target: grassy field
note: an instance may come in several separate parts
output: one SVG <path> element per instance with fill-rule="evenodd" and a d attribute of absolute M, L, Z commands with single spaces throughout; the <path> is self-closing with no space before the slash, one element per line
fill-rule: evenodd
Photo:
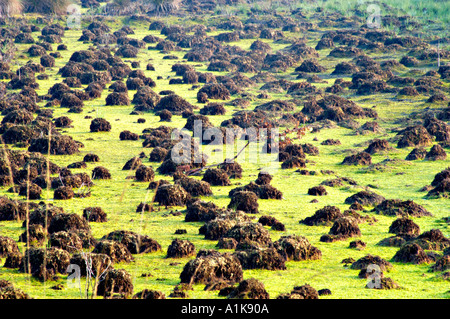
<path fill-rule="evenodd" d="M 410 199 L 426 208 L 433 216 L 413 219 L 423 231 L 439 228 L 446 237 L 450 237 L 450 227 L 441 219 L 450 215 L 449 199 L 427 199 L 419 189 L 431 183 L 435 174 L 450 166 L 450 159 L 442 161 L 403 161 L 411 149 L 394 149 L 388 153 L 374 155 L 372 161 L 376 164 L 392 158 L 400 161 L 386 163 L 381 170 L 364 167 L 341 165 L 342 160 L 353 149 L 363 150 L 367 141 L 377 138 L 390 139 L 397 134 L 391 130 L 398 127 L 396 120 L 428 107 L 439 108 L 444 106 L 425 104 L 427 97 L 421 95 L 411 100 L 400 100 L 393 93 L 365 96 L 347 96 L 363 107 L 375 106 L 380 118 L 376 120 L 387 133 L 356 136 L 351 129 L 337 127 L 308 134 L 296 143 L 311 143 L 320 149 L 319 156 L 306 156 L 311 161 L 306 169 L 317 171 L 318 175 L 304 176 L 292 170 L 277 170 L 271 184 L 283 192 L 283 200 L 258 200 L 260 215 L 271 215 L 286 225 L 285 233 L 269 230 L 273 241 L 284 235 L 293 234 L 305 236 L 311 243 L 322 251 L 322 259 L 313 261 L 286 262 L 287 269 L 282 271 L 256 270 L 244 270 L 244 279 L 253 277 L 261 280 L 272 298 L 289 291 L 296 285 L 309 284 L 318 290 L 328 288 L 333 295 L 320 298 L 386 298 L 390 299 L 413 298 L 450 298 L 449 282 L 439 278 L 439 273 L 429 272 L 430 264 L 415 265 L 392 262 L 394 269 L 386 274 L 400 285 L 401 289 L 387 290 L 365 289 L 366 280 L 358 278 L 358 271 L 344 267 L 341 261 L 349 257 L 357 259 L 371 253 L 390 261 L 399 248 L 376 246 L 380 240 L 390 236 L 387 229 L 396 218 L 379 215 L 366 211 L 363 215 L 376 216 L 377 222 L 360 224 L 362 239 L 368 246 L 363 250 L 349 249 L 349 242 L 356 238 L 330 243 L 319 242 L 319 238 L 328 232 L 329 227 L 321 226 L 309 227 L 298 222 L 326 205 L 335 205 L 343 211 L 349 207 L 343 203 L 346 197 L 368 187 L 389 199 Z M 43 194 L 44 201 L 63 207 L 67 213 L 81 214 L 84 207 L 101 206 L 108 215 L 108 223 L 91 223 L 92 233 L 97 239 L 114 230 L 124 229 L 147 235 L 159 242 L 163 248 L 162 252 L 134 256 L 135 262 L 115 264 L 115 269 L 123 268 L 133 275 L 134 293 L 146 288 L 159 290 L 168 295 L 180 280 L 179 276 L 188 258 L 174 259 L 166 258 L 166 249 L 174 238 L 187 239 L 198 249 L 216 249 L 217 241 L 206 240 L 197 232 L 202 223 L 184 223 L 184 215 L 174 216 L 168 213 L 175 210 L 183 211 L 184 207 L 158 208 L 154 212 L 136 213 L 136 207 L 141 201 L 150 202 L 155 192 L 147 189 L 148 183 L 140 183 L 126 178 L 133 173 L 121 170 L 125 162 L 143 151 L 148 155 L 151 150 L 142 148 L 142 141 L 119 141 L 119 133 L 126 129 L 141 135 L 143 129 L 164 124 L 175 128 L 184 126 L 186 120 L 174 115 L 171 123 L 159 123 L 159 117 L 151 113 L 130 116 L 133 106 L 104 106 L 108 91 L 104 90 L 101 98 L 85 103 L 83 114 L 67 113 L 68 109 L 54 107 L 54 118 L 65 115 L 73 120 L 73 127 L 62 131 L 85 145 L 79 154 L 68 156 L 50 156 L 50 160 L 62 167 L 82 159 L 86 153 L 94 153 L 100 156 L 100 163 L 88 163 L 87 169 L 72 169 L 72 173 L 85 172 L 89 174 L 97 164 L 108 167 L 113 179 L 103 181 L 97 180 L 92 188 L 92 197 L 76 198 L 66 201 L 54 200 L 52 191 Z M 189 85 L 169 85 L 167 75 L 172 75 L 171 65 L 181 61 L 185 51 L 170 53 L 179 56 L 179 60 L 163 60 L 163 54 L 155 50 L 141 49 L 138 57 L 127 61 L 141 61 L 141 69 L 150 61 L 157 71 L 143 71 L 156 82 L 155 92 L 173 90 L 194 105 L 201 107 L 196 98 L 196 90 L 191 90 Z M 12 281 L 15 287 L 22 289 L 34 298 L 81 298 L 79 289 L 54 290 L 50 288 L 58 283 L 65 285 L 67 276 L 61 275 L 59 281 L 42 283 L 16 270 L 0 268 L 0 278 Z M 82 30 L 67 30 L 63 39 L 68 48 L 53 68 L 46 70 L 50 80 L 38 80 L 40 87 L 38 93 L 43 96 L 53 84 L 62 80 L 57 73 L 75 51 L 87 49 L 90 45 L 77 42 Z M 426 7 L 430 16 L 442 18 L 441 22 L 448 25 L 448 6 L 440 10 L 448 2 L 402 1 L 392 0 L 390 4 L 401 12 L 417 16 Z M 257 178 L 258 164 L 242 162 L 243 178 L 226 187 L 213 186 L 213 195 L 205 199 L 223 207 L 229 204 L 228 192 L 238 185 L 245 185 Z M 318 203 L 310 203 L 314 197 L 307 195 L 308 189 L 333 176 L 321 174 L 321 170 L 332 170 L 336 175 L 354 179 L 359 185 L 333 188 L 327 186 L 328 196 L 318 197 Z M 90 119 L 85 119 L 86 115 L 104 118 L 112 124 L 111 132 L 89 133 Z M 0 234 L 16 239 L 23 231 L 22 222 L 1 221 Z M 134 23 L 130 25 L 135 31 L 134 38 L 140 39 L 149 34 L 164 37 L 157 31 L 148 31 L 148 23 Z M 203 291 L 204 285 L 198 284 L 188 293 L 191 298 L 219 298 L 216 292 Z M 329 0 L 322 3 L 327 10 L 347 11 L 351 5 L 346 1 Z M 329 50 L 321 50 L 319 60 L 331 73 L 338 61 L 327 58 Z M 378 61 L 401 58 L 405 51 L 370 55 Z M 222 116 L 209 116 L 212 123 L 218 127 L 223 120 L 230 119 L 235 108 L 226 106 L 228 112 Z M 321 142 L 328 138 L 339 139 L 342 144 L 338 146 L 322 146 Z M 114 32 L 122 26 L 121 19 L 109 19 L 108 24 Z M 435 63 L 422 63 L 418 69 L 423 73 L 437 68 Z M 308 33 L 308 45 L 315 47 L 320 34 Z M 248 49 L 254 38 L 229 44 Z M 292 67 L 281 77 L 298 82 Z M 325 87 L 334 83 L 334 77 L 324 76 L 326 83 L 314 84 L 318 87 Z M 208 64 L 184 62 L 196 66 L 197 71 L 205 72 Z M 26 53 L 16 61 L 16 67 L 24 64 L 30 59 Z M 275 51 L 287 45 L 265 40 Z M 188 19 L 170 18 L 173 23 L 188 24 Z M 7 193 L 6 188 L 0 192 L 12 198 L 23 199 L 16 194 Z M 185 228 L 188 234 L 174 235 L 175 229 Z M 144 164 L 156 169 L 157 165 L 144 159 Z M 273 98 L 285 99 L 284 94 L 271 94 Z M 137 124 L 137 118 L 146 118 L 146 124 Z M 18 44 L 19 52 L 24 51 L 28 45 Z M 289 37 L 299 37 L 296 33 L 284 32 Z M 258 93 L 260 86 L 255 86 L 249 92 Z M 403 76 L 409 71 L 405 68 L 397 73 Z M 172 179 L 158 174 L 155 179 Z M 255 100 L 248 109 L 260 104 Z M 19 243 L 22 252 L 25 248 L 24 243 Z M 38 64 L 40 58 L 30 58 Z M 128 96 L 132 97 L 135 91 L 129 91 Z M 450 88 L 449 83 L 445 81 L 444 86 Z M 357 120 L 362 124 L 368 120 Z"/>

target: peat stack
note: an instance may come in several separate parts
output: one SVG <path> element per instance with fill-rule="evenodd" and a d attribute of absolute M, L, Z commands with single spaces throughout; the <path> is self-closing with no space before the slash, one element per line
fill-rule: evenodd
<path fill-rule="evenodd" d="M 161 245 L 155 240 L 151 238 L 146 235 L 141 235 L 131 231 L 123 230 L 117 230 L 110 233 L 102 237 L 102 240 L 107 240 L 116 241 L 124 245 L 131 254 L 136 254 L 156 252 L 162 249 Z"/>
<path fill-rule="evenodd" d="M 350 237 L 356 237 L 361 236 L 361 232 L 355 219 L 351 217 L 344 217 L 337 218 L 330 229 L 329 233 L 327 235 L 323 235 L 320 239 L 320 241 L 325 242 L 332 242 L 338 240 L 344 240 Z"/>
<path fill-rule="evenodd" d="M 292 260 L 296 261 L 309 260 L 316 260 L 321 259 L 322 254 L 319 249 L 311 245 L 305 237 L 296 235 L 286 235 L 288 236 L 283 236 L 278 240 L 274 242 L 274 246 L 277 250 L 280 255 L 287 261 Z"/>
<path fill-rule="evenodd" d="M 257 203 L 258 198 L 256 194 L 252 192 L 248 191 L 239 191 L 235 193 L 234 193 L 228 206 L 228 208 L 239 210 L 249 213 L 253 214 L 257 214 L 259 212 L 258 209 L 258 201 Z"/>
<path fill-rule="evenodd" d="M 167 258 L 181 258 L 190 256 L 195 255 L 195 246 L 190 241 L 186 240 L 174 239 L 167 249 Z"/>
<path fill-rule="evenodd" d="M 313 226 L 324 225 L 331 226 L 334 221 L 339 218 L 344 216 L 343 215 L 338 207 L 334 206 L 326 206 L 318 210 L 311 216 L 304 219 L 299 222 L 301 223 L 309 226 Z"/>
<path fill-rule="evenodd" d="M 200 250 L 197 255 L 196 258 L 186 263 L 180 275 L 181 283 L 186 283 L 191 284 L 200 283 L 207 284 L 224 281 L 232 284 L 241 281 L 243 278 L 243 273 L 241 264 L 235 256 L 227 253 L 222 254 L 213 250 L 208 251 L 206 250 Z"/>
<path fill-rule="evenodd" d="M 108 269 L 104 275 L 104 279 L 99 282 L 97 289 L 97 294 L 100 296 L 109 297 L 114 293 L 118 294 L 124 298 L 127 298 L 132 295 L 133 291 L 133 283 L 132 276 L 126 270 L 122 269 Z"/>
<path fill-rule="evenodd" d="M 228 299 L 269 299 L 269 294 L 265 289 L 264 284 L 260 281 L 253 278 L 241 281 L 238 286 L 231 291 L 227 296 Z"/>
<path fill-rule="evenodd" d="M 158 189 L 155 195 L 155 202 L 157 202 L 161 205 L 166 206 L 184 206 L 189 198 L 189 194 L 185 191 L 181 185 L 175 184 L 173 185 L 161 185 Z"/>

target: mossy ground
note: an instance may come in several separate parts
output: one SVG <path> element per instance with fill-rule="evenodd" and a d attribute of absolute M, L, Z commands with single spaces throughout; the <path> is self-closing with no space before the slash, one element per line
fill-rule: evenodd
<path fill-rule="evenodd" d="M 449 199 L 426 199 L 420 188 L 431 183 L 434 175 L 450 165 L 450 160 L 433 162 L 423 161 L 388 163 L 383 170 L 371 171 L 363 167 L 339 165 L 349 150 L 373 138 L 390 138 L 396 135 L 389 130 L 396 127 L 395 120 L 428 107 L 443 107 L 443 105 L 425 105 L 426 96 L 420 96 L 412 100 L 398 100 L 394 95 L 349 96 L 362 107 L 376 106 L 380 125 L 386 130 L 386 134 L 354 135 L 352 130 L 338 127 L 307 134 L 298 143 L 310 143 L 320 148 L 320 156 L 306 156 L 311 162 L 306 169 L 315 171 L 332 170 L 339 176 L 349 177 L 357 181 L 357 187 L 327 188 L 328 196 L 318 197 L 319 203 L 310 203 L 315 197 L 307 195 L 308 189 L 333 176 L 320 174 L 311 176 L 304 176 L 291 170 L 277 170 L 271 184 L 283 192 L 284 200 L 258 200 L 260 213 L 271 215 L 286 225 L 286 232 L 270 231 L 273 241 L 286 234 L 302 235 L 322 251 L 322 260 L 286 263 L 287 271 L 244 270 L 244 278 L 254 277 L 261 280 L 272 298 L 289 291 L 295 286 L 307 283 L 317 289 L 329 288 L 333 295 L 320 298 L 449 298 L 449 283 L 428 271 L 430 265 L 414 265 L 393 263 L 394 269 L 387 274 L 403 288 L 392 290 L 365 289 L 366 280 L 358 278 L 358 271 L 345 268 L 340 260 L 349 257 L 358 258 L 371 254 L 390 260 L 398 248 L 376 246 L 380 240 L 389 236 L 388 229 L 395 217 L 375 215 L 378 221 L 372 224 L 360 224 L 362 234 L 361 239 L 368 244 L 364 251 L 349 249 L 349 242 L 353 239 L 332 243 L 321 243 L 319 237 L 328 232 L 329 227 L 311 227 L 299 224 L 299 220 L 311 215 L 318 209 L 326 205 L 336 205 L 342 210 L 349 208 L 343 200 L 368 185 L 376 186 L 376 192 L 388 198 L 411 199 L 433 213 L 433 217 L 413 218 L 423 231 L 439 227 L 447 238 L 450 234 L 449 224 L 442 222 L 442 218 L 450 215 Z M 184 264 L 191 258 L 165 259 L 165 250 L 174 238 L 188 239 L 195 244 L 197 250 L 204 248 L 213 249 L 217 242 L 206 240 L 197 232 L 202 223 L 185 223 L 184 215 L 176 216 L 167 213 L 174 210 L 184 211 L 182 207 L 167 208 L 155 206 L 154 212 L 136 213 L 136 207 L 142 201 L 151 202 L 155 192 L 147 190 L 148 183 L 141 183 L 125 178 L 134 172 L 121 170 L 125 162 L 143 151 L 148 155 L 151 150 L 142 148 L 142 141 L 119 141 L 119 133 L 125 129 L 140 134 L 144 128 L 166 125 L 183 128 L 186 120 L 174 115 L 171 123 L 159 123 L 159 117 L 151 113 L 130 116 L 133 106 L 106 107 L 104 101 L 109 91 L 105 90 L 101 98 L 87 102 L 81 114 L 68 113 L 66 108 L 54 108 L 54 118 L 65 114 L 73 120 L 73 128 L 64 129 L 64 133 L 85 144 L 79 155 L 67 156 L 50 156 L 50 160 L 62 167 L 82 159 L 89 152 L 99 155 L 100 163 L 89 163 L 86 169 L 73 169 L 72 172 L 89 172 L 99 164 L 110 169 L 112 180 L 95 181 L 91 197 L 64 201 L 53 200 L 53 191 L 43 194 L 44 200 L 64 208 L 66 212 L 81 214 L 84 207 L 101 206 L 108 215 L 108 223 L 90 223 L 94 237 L 99 238 L 113 230 L 125 229 L 148 235 L 158 241 L 164 247 L 162 252 L 134 256 L 136 261 L 128 264 L 115 264 L 114 268 L 124 268 L 133 275 L 134 292 L 138 292 L 145 288 L 160 290 L 168 296 L 178 282 Z M 172 64 L 181 61 L 185 52 L 172 52 L 181 59 L 173 61 L 161 59 L 165 55 L 154 50 L 141 49 L 137 59 L 123 59 L 127 61 L 139 60 L 143 70 L 147 62 L 153 63 L 156 71 L 143 71 L 157 83 L 156 92 L 170 88 L 196 106 L 196 90 L 191 90 L 189 85 L 168 85 Z M 53 290 L 50 286 L 67 281 L 63 274 L 58 282 L 41 283 L 15 270 L 0 268 L 0 278 L 9 280 L 35 298 L 80 298 L 80 291 L 76 289 Z M 85 49 L 90 45 L 76 41 L 81 34 L 81 30 L 68 30 L 63 39 L 69 51 L 61 51 L 62 56 L 55 67 L 46 71 L 50 76 L 49 80 L 39 81 L 39 94 L 46 94 L 49 87 L 61 79 L 57 72 L 66 62 L 74 51 Z M 258 164 L 240 162 L 244 170 L 242 179 L 233 181 L 229 187 L 212 186 L 214 195 L 208 198 L 220 206 L 226 206 L 229 202 L 228 192 L 237 185 L 244 185 L 257 178 Z M 89 133 L 90 119 L 85 119 L 86 115 L 106 118 L 112 125 L 112 131 L 105 133 Z M 0 222 L 0 234 L 17 239 L 22 232 L 21 222 Z M 411 149 L 394 149 L 390 153 L 373 156 L 373 163 L 379 163 L 387 158 L 403 160 Z M 129 37 L 141 39 L 149 33 L 162 37 L 158 31 L 148 31 L 148 23 L 132 23 L 136 34 Z M 191 298 L 218 298 L 217 292 L 206 292 L 203 285 L 194 285 L 194 290 L 188 292 Z M 319 60 L 330 72 L 337 61 L 327 57 L 329 51 L 321 50 Z M 233 107 L 226 106 L 228 113 L 222 116 L 208 116 L 216 127 L 233 113 Z M 400 59 L 405 52 L 371 55 L 378 59 Z M 324 146 L 319 143 L 328 138 L 340 139 L 342 146 Z M 253 39 L 230 43 L 248 49 Z M 121 27 L 120 19 L 108 22 L 113 31 Z M 197 71 L 206 71 L 207 64 L 185 62 L 196 66 Z M 262 40 L 272 45 L 274 52 L 287 44 L 275 44 L 270 40 Z M 296 81 L 291 67 L 283 76 L 287 79 Z M 25 52 L 24 57 L 16 60 L 19 66 L 30 60 Z M 308 39 L 308 45 L 315 46 L 318 40 L 317 35 Z M 422 64 L 420 70 L 436 69 L 434 64 Z M 329 84 L 314 84 L 319 88 L 333 83 L 335 79 L 324 76 Z M 187 235 L 173 235 L 178 228 L 187 229 Z M 136 124 L 139 117 L 146 118 L 146 124 Z M 284 94 L 271 94 L 273 98 L 285 98 Z M 172 179 L 158 174 L 155 179 Z M 300 35 L 284 32 L 289 38 Z M 18 45 L 20 51 L 26 50 L 26 45 Z M 19 197 L 2 190 L 5 195 Z M 144 160 L 145 165 L 157 166 Z M 258 92 L 259 85 L 250 91 Z M 136 91 L 128 91 L 131 98 Z M 141 277 L 147 273 L 152 273 L 150 277 Z M 254 101 L 249 109 L 259 104 Z M 155 79 L 160 74 L 164 80 Z M 400 74 L 407 73 L 405 68 Z"/>

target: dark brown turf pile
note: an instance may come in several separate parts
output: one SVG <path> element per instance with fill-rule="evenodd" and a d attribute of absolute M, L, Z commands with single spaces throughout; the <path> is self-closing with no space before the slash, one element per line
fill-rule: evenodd
<path fill-rule="evenodd" d="M 346 204 L 350 205 L 354 203 L 358 203 L 362 205 L 363 206 L 376 206 L 382 203 L 385 199 L 384 197 L 373 192 L 369 191 L 361 191 L 357 193 L 353 195 L 352 195 L 345 199 L 345 204 Z"/>
<path fill-rule="evenodd" d="M 226 253 L 222 254 L 213 250 L 200 250 L 197 255 L 196 258 L 186 263 L 180 275 L 181 283 L 186 283 L 190 284 L 201 283 L 207 284 L 222 281 L 228 282 L 231 284 L 239 282 L 243 279 L 243 273 L 241 265 L 238 259 L 233 255 Z"/>
<path fill-rule="evenodd" d="M 109 132 L 111 129 L 111 125 L 106 119 L 100 118 L 96 118 L 92 120 L 90 126 L 90 131 L 93 132 Z"/>
<path fill-rule="evenodd" d="M 135 259 L 128 250 L 125 245 L 117 241 L 111 240 L 100 240 L 95 246 L 91 253 L 99 254 L 103 254 L 108 255 L 112 262 L 116 263 L 121 262 L 130 262 Z"/>
<path fill-rule="evenodd" d="M 109 297 L 114 293 L 118 294 L 124 298 L 130 297 L 133 292 L 133 283 L 132 276 L 126 270 L 122 269 L 108 269 L 104 275 L 104 280 L 100 281 L 97 290 L 97 294 L 100 296 Z"/>
<path fill-rule="evenodd" d="M 173 185 L 161 185 L 157 190 L 155 197 L 155 202 L 157 202 L 161 205 L 168 206 L 184 206 L 189 198 L 189 195 L 184 189 L 181 185 L 175 184 Z"/>
<path fill-rule="evenodd" d="M 357 222 L 354 218 L 345 216 L 339 218 L 335 220 L 328 234 L 324 235 L 320 238 L 320 241 L 327 242 L 332 242 L 338 240 L 344 240 L 350 237 L 357 237 L 361 236 L 361 232 L 358 226 Z"/>
<path fill-rule="evenodd" d="M 167 258 L 181 258 L 195 255 L 195 246 L 190 241 L 186 240 L 174 239 L 167 249 Z"/>
<path fill-rule="evenodd" d="M 319 299 L 319 293 L 316 289 L 311 286 L 307 284 L 305 285 L 299 286 L 295 286 L 291 292 L 289 293 L 283 293 L 279 295 L 278 295 L 276 299 Z"/>
<path fill-rule="evenodd" d="M 253 214 L 257 214 L 259 212 L 258 209 L 259 205 L 258 203 L 258 199 L 257 195 L 253 192 L 247 191 L 239 191 L 235 193 L 231 196 L 231 200 L 228 206 L 228 208 L 234 209 L 237 210 L 241 210 L 245 212 Z"/>
<path fill-rule="evenodd" d="M 185 221 L 188 222 L 201 221 L 206 222 L 214 219 L 225 210 L 219 207 L 212 202 L 208 202 L 199 199 L 192 202 L 188 202 L 186 206 L 186 210 Z"/>
<path fill-rule="evenodd" d="M 277 250 L 279 254 L 283 256 L 286 261 L 292 260 L 296 261 L 309 260 L 314 260 L 321 259 L 322 254 L 319 249 L 311 245 L 305 237 L 296 235 L 286 235 L 288 236 L 283 236 L 278 240 L 274 242 L 274 246 Z"/>
<path fill-rule="evenodd" d="M 131 231 L 125 230 L 118 230 L 110 233 L 102 237 L 102 240 L 109 240 L 118 242 L 124 245 L 131 254 L 136 254 L 156 252 L 161 250 L 161 245 L 155 240 L 146 235 L 141 235 Z"/>
<path fill-rule="evenodd" d="M 304 219 L 299 222 L 301 223 L 309 226 L 313 226 L 322 225 L 331 226 L 337 218 L 343 217 L 343 216 L 339 208 L 335 206 L 326 206 L 318 210 L 311 216 Z"/>
<path fill-rule="evenodd" d="M 83 218 L 84 218 L 90 222 L 107 222 L 107 215 L 101 207 L 87 207 L 83 209 Z"/>
<path fill-rule="evenodd" d="M 395 216 L 416 217 L 427 216 L 431 216 L 433 215 L 429 212 L 422 206 L 418 204 L 411 200 L 404 201 L 397 199 L 388 199 L 390 200 L 385 200 L 380 203 L 374 208 L 374 212 L 385 215 L 390 216 Z"/>
<path fill-rule="evenodd" d="M 57 274 L 65 274 L 70 261 L 70 255 L 67 251 L 53 247 L 47 249 L 31 247 L 24 254 L 19 267 L 19 272 L 30 272 L 32 276 L 42 281 L 53 280 L 57 279 Z"/>
<path fill-rule="evenodd" d="M 241 281 L 237 287 L 232 289 L 227 296 L 228 299 L 269 299 L 269 295 L 264 286 L 262 282 L 254 278 L 250 278 L 245 280 Z"/>

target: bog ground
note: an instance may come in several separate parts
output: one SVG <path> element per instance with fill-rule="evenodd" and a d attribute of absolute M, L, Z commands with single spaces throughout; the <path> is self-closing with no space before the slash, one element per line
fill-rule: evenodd
<path fill-rule="evenodd" d="M 311 1 L 286 3 L 232 2 L 182 1 L 157 15 L 123 13 L 108 15 L 116 2 L 96 2 L 82 2 L 80 25 L 69 23 L 74 16 L 26 13 L 1 19 L 2 60 L 0 70 L 2 152 L 0 156 L 0 298 L 392 298 L 449 298 L 450 270 L 450 161 L 447 154 L 450 146 L 450 55 L 448 37 L 448 2 L 435 2 L 422 16 L 414 1 L 380 3 L 381 26 L 368 28 L 368 13 L 363 3 L 343 8 L 338 1 Z M 202 141 L 181 139 L 178 133 L 184 127 L 191 136 L 200 121 L 202 134 L 207 128 L 234 129 L 235 138 L 222 137 L 218 146 L 205 133 Z M 170 154 L 179 145 L 193 151 L 185 163 L 176 163 Z M 263 162 L 263 147 L 279 145 L 278 159 Z M 255 129 L 278 130 L 280 139 L 250 135 Z M 80 270 L 80 278 L 67 272 L 69 265 Z M 222 164 L 231 148 L 234 162 Z"/>

